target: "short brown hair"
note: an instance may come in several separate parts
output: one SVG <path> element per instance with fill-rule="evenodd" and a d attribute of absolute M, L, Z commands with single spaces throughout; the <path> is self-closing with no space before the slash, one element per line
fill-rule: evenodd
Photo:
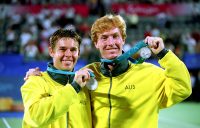
<path fill-rule="evenodd" d="M 54 32 L 51 36 L 49 40 L 49 46 L 53 49 L 54 49 L 56 44 L 58 40 L 64 37 L 69 38 L 71 38 L 78 42 L 79 46 L 80 49 L 81 39 L 81 38 L 74 30 L 66 29 L 58 29 L 58 30 Z"/>
<path fill-rule="evenodd" d="M 110 14 L 106 15 L 96 20 L 92 26 L 91 31 L 91 38 L 94 44 L 95 43 L 96 43 L 98 39 L 96 38 L 98 38 L 98 34 L 99 34 L 106 31 L 111 29 L 115 27 L 119 28 L 120 31 L 123 39 L 125 42 L 126 36 L 127 38 L 126 31 L 126 24 L 124 20 L 120 15 L 115 15 Z"/>

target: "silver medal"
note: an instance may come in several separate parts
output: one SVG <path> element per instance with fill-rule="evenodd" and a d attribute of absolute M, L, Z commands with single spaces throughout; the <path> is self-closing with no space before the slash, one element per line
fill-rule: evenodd
<path fill-rule="evenodd" d="M 151 55 L 151 51 L 148 47 L 144 47 L 140 49 L 140 56 L 145 59 L 149 58 Z"/>
<path fill-rule="evenodd" d="M 96 89 L 98 85 L 97 80 L 93 77 L 91 77 L 89 81 L 86 83 L 86 87 L 90 90 L 95 90 Z"/>

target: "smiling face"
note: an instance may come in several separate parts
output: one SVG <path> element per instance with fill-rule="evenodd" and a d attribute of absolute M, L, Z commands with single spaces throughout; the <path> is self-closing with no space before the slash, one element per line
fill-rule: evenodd
<path fill-rule="evenodd" d="M 126 36 L 126 25 L 124 19 L 119 15 L 114 15 L 108 14 L 110 15 L 106 15 L 96 20 L 92 26 L 91 31 L 91 38 L 93 43 L 94 43 L 96 48 L 100 51 L 101 57 L 107 59 L 113 59 L 117 57 L 122 54 L 122 48 L 125 42 Z"/>
<path fill-rule="evenodd" d="M 122 50 L 124 43 L 123 38 L 122 40 L 122 36 L 119 29 L 118 28 L 115 28 L 108 30 L 102 33 L 97 35 L 98 36 L 97 41 L 95 45 L 96 48 L 100 51 L 101 55 L 102 58 L 109 59 L 113 59 L 117 57 L 122 54 Z"/>
<path fill-rule="evenodd" d="M 72 38 L 64 37 L 62 38 L 60 38 L 55 45 L 55 47 L 54 48 L 50 47 L 49 46 L 49 51 L 50 55 L 53 59 L 53 63 L 54 67 L 60 70 L 63 70 L 72 71 L 74 67 L 77 62 L 79 55 L 79 43 L 73 39 Z"/>

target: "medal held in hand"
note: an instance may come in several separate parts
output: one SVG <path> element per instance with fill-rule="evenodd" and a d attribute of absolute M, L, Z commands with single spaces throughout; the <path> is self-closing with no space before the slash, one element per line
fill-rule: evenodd
<path fill-rule="evenodd" d="M 142 58 L 147 59 L 151 56 L 151 51 L 148 47 L 144 47 L 140 49 L 139 53 Z"/>
<path fill-rule="evenodd" d="M 91 77 L 89 81 L 86 83 L 86 87 L 90 90 L 95 90 L 98 86 L 97 80 L 93 77 Z"/>
<path fill-rule="evenodd" d="M 125 59 L 131 60 L 130 61 L 133 63 L 137 64 L 142 63 L 151 56 L 151 51 L 148 47 L 148 45 L 143 41 L 139 41 L 141 42 L 137 42 L 135 46 L 126 52 L 116 58 L 112 60 L 105 59 L 101 59 L 101 62 L 112 63 L 117 63 Z M 137 53 L 139 52 L 140 56 L 139 58 L 135 59 L 132 58 L 132 56 L 133 56 Z"/>
<path fill-rule="evenodd" d="M 86 83 L 86 87 L 90 90 L 95 90 L 98 86 L 97 80 L 95 79 L 95 75 L 91 72 L 89 72 L 90 76 L 90 80 Z M 75 72 L 66 71 L 53 69 L 54 68 L 47 67 L 47 71 L 56 73 L 60 74 L 71 75 L 75 75 Z"/>

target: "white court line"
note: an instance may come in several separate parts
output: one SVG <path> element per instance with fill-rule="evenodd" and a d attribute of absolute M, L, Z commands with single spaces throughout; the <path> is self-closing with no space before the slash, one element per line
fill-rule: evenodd
<path fill-rule="evenodd" d="M 11 127 L 5 118 L 2 118 L 4 125 L 5 123 L 6 128 L 11 128 Z"/>
<path fill-rule="evenodd" d="M 186 122 L 175 119 L 172 119 L 163 117 L 159 117 L 159 121 L 167 122 L 173 124 L 177 125 L 175 126 L 180 126 L 180 128 L 200 128 L 200 126 L 199 125 Z"/>

